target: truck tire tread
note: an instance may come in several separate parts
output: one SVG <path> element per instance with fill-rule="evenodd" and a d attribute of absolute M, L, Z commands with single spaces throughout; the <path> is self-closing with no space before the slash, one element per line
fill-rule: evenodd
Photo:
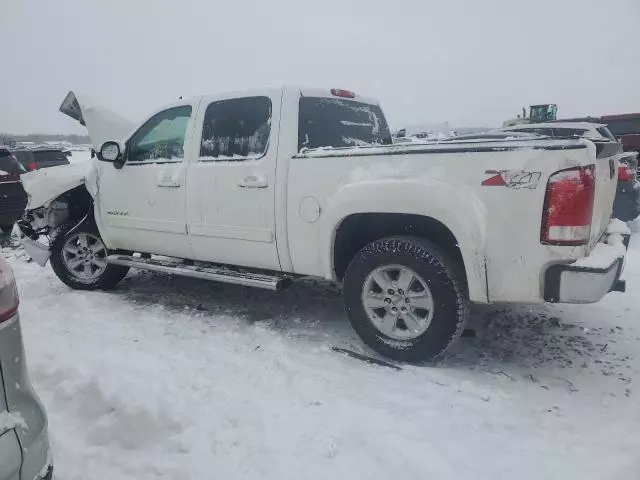
<path fill-rule="evenodd" d="M 442 249 L 423 238 L 407 236 L 387 237 L 374 242 L 363 248 L 350 263 L 345 276 L 344 287 L 345 306 L 353 328 L 368 346 L 384 356 L 403 362 L 418 363 L 434 359 L 443 354 L 462 333 L 467 322 L 469 314 L 469 305 L 466 284 L 460 273 L 461 268 L 450 259 Z M 435 304 L 434 316 L 427 330 L 420 336 L 412 340 L 397 340 L 386 336 L 376 329 L 369 319 L 361 300 L 363 284 L 368 274 L 374 269 L 383 264 L 407 264 L 429 284 Z"/>
<path fill-rule="evenodd" d="M 57 277 L 65 284 L 73 289 L 80 290 L 109 290 L 115 288 L 118 283 L 127 275 L 129 268 L 116 265 L 108 265 L 102 275 L 92 282 L 81 282 L 75 279 L 65 266 L 62 257 L 62 248 L 69 232 L 77 226 L 77 222 L 68 222 L 59 226 L 53 234 L 51 241 L 51 255 L 50 260 L 52 268 Z M 77 227 L 73 232 L 84 231 L 99 236 L 99 233 L 96 227 L 90 224 L 85 224 Z"/>

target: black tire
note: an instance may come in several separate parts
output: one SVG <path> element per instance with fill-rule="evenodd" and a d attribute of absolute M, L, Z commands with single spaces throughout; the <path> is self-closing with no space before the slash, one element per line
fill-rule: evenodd
<path fill-rule="evenodd" d="M 51 248 L 51 254 L 50 261 L 54 272 L 61 281 L 73 289 L 82 290 L 107 290 L 115 288 L 118 283 L 127 275 L 129 268 L 115 265 L 107 264 L 106 268 L 95 278 L 88 280 L 80 278 L 69 269 L 63 257 L 63 248 L 69 239 L 78 234 L 85 233 L 100 238 L 99 232 L 95 226 L 87 223 L 79 226 L 73 222 L 61 225 L 54 233 Z M 105 260 L 108 253 L 105 248 Z"/>
<path fill-rule="evenodd" d="M 344 299 L 347 313 L 353 328 L 365 343 L 375 351 L 391 359 L 404 362 L 417 363 L 431 360 L 442 354 L 461 334 L 468 319 L 469 311 L 467 289 L 458 265 L 450 260 L 442 250 L 426 240 L 414 237 L 390 237 L 370 243 L 357 254 L 348 267 L 344 281 Z M 434 304 L 433 316 L 424 333 L 412 339 L 398 340 L 384 334 L 371 321 L 364 307 L 362 297 L 367 277 L 376 269 L 387 265 L 397 265 L 407 267 L 420 276 L 428 284 Z"/>
<path fill-rule="evenodd" d="M 12 232 L 14 224 L 7 224 L 5 225 L 0 225 L 0 229 L 3 233 L 7 234 Z"/>

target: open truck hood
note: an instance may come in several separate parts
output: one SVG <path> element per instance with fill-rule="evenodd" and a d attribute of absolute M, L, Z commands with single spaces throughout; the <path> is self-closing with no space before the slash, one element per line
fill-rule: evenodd
<path fill-rule="evenodd" d="M 117 141 L 124 139 L 127 134 L 132 130 L 135 124 L 129 120 L 83 95 L 76 94 L 71 90 L 65 98 L 60 107 L 61 112 L 74 119 L 87 128 L 89 136 L 95 149 L 98 150 L 103 143 L 110 140 Z"/>
<path fill-rule="evenodd" d="M 21 175 L 22 184 L 29 197 L 27 209 L 34 209 L 42 206 L 69 190 L 83 184 L 94 198 L 97 186 L 96 177 L 96 171 L 93 160 L 76 164 L 65 165 L 37 170 Z M 77 121 L 86 128 L 95 149 L 99 149 L 105 141 L 114 140 L 118 141 L 124 139 L 134 127 L 134 123 L 83 95 L 77 95 L 71 90 L 66 96 L 60 107 L 61 112 Z"/>

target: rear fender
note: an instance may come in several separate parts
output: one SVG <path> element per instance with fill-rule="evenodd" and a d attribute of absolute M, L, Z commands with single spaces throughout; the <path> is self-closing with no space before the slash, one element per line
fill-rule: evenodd
<path fill-rule="evenodd" d="M 457 185 L 434 178 L 432 179 L 375 180 L 347 184 L 342 188 L 329 200 L 323 220 L 324 224 L 321 231 L 326 233 L 321 242 L 323 269 L 327 278 L 336 279 L 335 270 L 333 265 L 335 236 L 340 223 L 350 215 L 364 213 L 414 214 L 432 218 L 439 221 L 451 231 L 457 240 L 462 256 L 468 282 L 469 294 L 472 301 L 484 303 L 488 302 L 487 293 L 485 254 L 486 237 L 485 233 L 486 213 L 484 204 L 471 189 L 462 185 Z"/>

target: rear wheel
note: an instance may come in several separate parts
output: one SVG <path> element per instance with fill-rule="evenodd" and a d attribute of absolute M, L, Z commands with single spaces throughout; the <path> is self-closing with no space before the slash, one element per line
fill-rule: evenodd
<path fill-rule="evenodd" d="M 4 233 L 11 233 L 11 232 L 13 228 L 13 224 L 3 224 L 5 225 L 0 225 L 0 230 Z"/>
<path fill-rule="evenodd" d="M 96 228 L 89 225 L 85 225 L 65 224 L 58 229 L 53 240 L 51 248 L 51 265 L 59 279 L 72 288 L 81 290 L 108 289 L 114 288 L 126 275 L 129 269 L 125 267 L 107 264 L 108 251 Z"/>
<path fill-rule="evenodd" d="M 353 327 L 366 344 L 379 353 L 395 360 L 411 362 L 427 361 L 443 353 L 461 334 L 468 317 L 468 303 L 466 289 L 455 265 L 440 248 L 423 239 L 411 237 L 391 237 L 371 243 L 358 253 L 349 265 L 345 277 L 344 293 L 347 312 Z"/>

